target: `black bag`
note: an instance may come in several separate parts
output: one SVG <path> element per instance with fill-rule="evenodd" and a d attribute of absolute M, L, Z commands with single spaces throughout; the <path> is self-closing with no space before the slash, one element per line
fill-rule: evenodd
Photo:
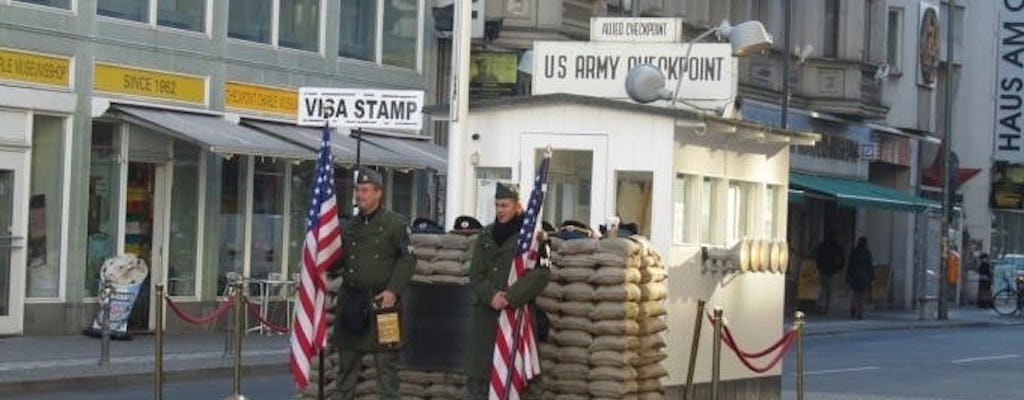
<path fill-rule="evenodd" d="M 344 295 L 341 299 L 341 308 L 338 317 L 342 331 L 350 335 L 363 335 L 369 332 L 371 325 L 371 314 L 373 313 L 371 305 L 372 297 L 368 291 L 352 290 L 354 291 L 346 291 Z"/>

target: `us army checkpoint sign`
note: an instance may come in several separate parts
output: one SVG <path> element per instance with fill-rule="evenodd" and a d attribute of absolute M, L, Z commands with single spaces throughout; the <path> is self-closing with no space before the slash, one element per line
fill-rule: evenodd
<path fill-rule="evenodd" d="M 341 126 L 351 128 L 369 128 L 412 131 L 422 130 L 423 117 L 422 113 L 424 92 L 418 91 L 330 88 L 300 87 L 299 94 L 298 126 L 323 126 L 327 121 L 332 126 Z"/>

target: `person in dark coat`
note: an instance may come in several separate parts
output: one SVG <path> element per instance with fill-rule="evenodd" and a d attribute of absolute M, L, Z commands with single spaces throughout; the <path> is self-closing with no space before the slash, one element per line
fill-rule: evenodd
<path fill-rule="evenodd" d="M 829 230 L 826 234 L 825 240 L 818 245 L 816 252 L 816 264 L 818 271 L 820 280 L 819 293 L 819 306 L 823 311 L 827 312 L 831 301 L 834 276 L 842 270 L 844 259 L 844 251 L 842 246 L 838 242 L 836 238 L 836 234 L 834 230 Z"/>
<path fill-rule="evenodd" d="M 349 400 L 355 399 L 357 378 L 361 374 L 363 354 L 373 354 L 378 374 L 378 398 L 385 400 L 399 400 L 399 352 L 394 348 L 384 348 L 378 345 L 376 332 L 371 323 L 373 304 L 384 309 L 396 307 L 414 271 L 415 261 L 410 244 L 410 230 L 407 218 L 382 207 L 383 184 L 380 175 L 370 169 L 360 170 L 357 182 L 356 196 L 359 213 L 346 223 L 342 238 L 344 252 L 338 262 L 331 268 L 332 272 L 342 277 L 343 282 L 338 294 L 333 342 L 339 353 L 338 396 L 334 399 Z"/>
<path fill-rule="evenodd" d="M 470 282 L 474 295 L 467 331 L 465 372 L 467 376 L 467 400 L 487 400 L 497 324 L 500 311 L 509 307 L 519 307 L 525 304 L 531 304 L 547 285 L 550 273 L 543 258 L 513 285 L 506 286 L 518 242 L 518 234 L 523 224 L 524 215 L 515 186 L 499 183 L 495 197 L 496 216 L 494 222 L 483 229 L 474 245 L 470 271 Z M 528 399 L 540 399 L 543 392 L 536 377 L 525 389 L 519 398 Z M 537 320 L 537 307 L 531 307 L 533 314 L 528 317 Z M 540 247 L 546 248 L 546 243 L 540 243 Z"/>
<path fill-rule="evenodd" d="M 851 253 L 848 271 L 846 280 L 853 292 L 853 301 L 851 309 L 851 316 L 859 319 L 863 319 L 864 310 L 870 294 L 874 270 L 873 257 L 868 247 L 868 242 L 866 237 L 862 236 L 858 239 L 857 245 Z"/>
<path fill-rule="evenodd" d="M 981 308 L 992 308 L 992 287 L 993 275 L 992 269 L 987 252 L 979 254 L 979 263 L 978 270 L 979 276 L 977 305 Z"/>

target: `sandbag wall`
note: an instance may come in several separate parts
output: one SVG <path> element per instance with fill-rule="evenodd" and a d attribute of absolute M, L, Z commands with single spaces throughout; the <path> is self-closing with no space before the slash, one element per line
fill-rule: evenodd
<path fill-rule="evenodd" d="M 646 240 L 636 237 L 628 238 L 554 240 L 552 246 L 554 250 L 552 280 L 538 300 L 538 306 L 548 314 L 552 325 L 549 340 L 539 346 L 545 379 L 544 386 L 546 398 L 568 399 L 640 399 L 659 400 L 665 398 L 660 380 L 668 375 L 660 363 L 667 358 L 662 332 L 666 330 L 664 300 L 667 296 L 665 266 Z"/>
<path fill-rule="evenodd" d="M 666 330 L 664 300 L 667 296 L 667 271 L 660 257 L 645 239 L 636 236 L 632 238 L 552 240 L 553 260 L 551 281 L 537 301 L 537 305 L 549 315 L 552 325 L 548 340 L 539 343 L 545 399 L 630 399 L 659 400 L 664 398 L 660 380 L 668 375 L 660 363 L 666 358 L 661 332 Z M 412 238 L 417 264 L 413 279 L 424 283 L 468 284 L 468 271 L 472 246 L 477 237 L 452 234 L 413 234 Z M 402 370 L 400 374 L 400 391 L 404 399 L 464 399 L 465 376 L 457 373 Z M 357 399 L 376 399 L 376 370 L 371 356 L 363 360 L 364 368 L 357 385 Z M 337 355 L 331 345 L 326 362 L 327 398 L 336 393 Z M 303 399 L 315 399 L 318 362 L 314 360 L 311 387 L 298 396 Z M 333 325 L 334 294 L 342 282 L 335 280 L 330 285 L 328 322 Z"/>

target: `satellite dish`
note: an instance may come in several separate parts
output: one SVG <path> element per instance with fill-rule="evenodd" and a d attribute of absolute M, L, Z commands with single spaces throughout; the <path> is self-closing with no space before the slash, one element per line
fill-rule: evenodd
<path fill-rule="evenodd" d="M 625 86 L 627 94 L 634 101 L 644 104 L 659 100 L 671 100 L 673 96 L 671 92 L 665 86 L 665 78 L 661 71 L 656 67 L 650 64 L 642 64 L 631 69 L 627 75 Z"/>

